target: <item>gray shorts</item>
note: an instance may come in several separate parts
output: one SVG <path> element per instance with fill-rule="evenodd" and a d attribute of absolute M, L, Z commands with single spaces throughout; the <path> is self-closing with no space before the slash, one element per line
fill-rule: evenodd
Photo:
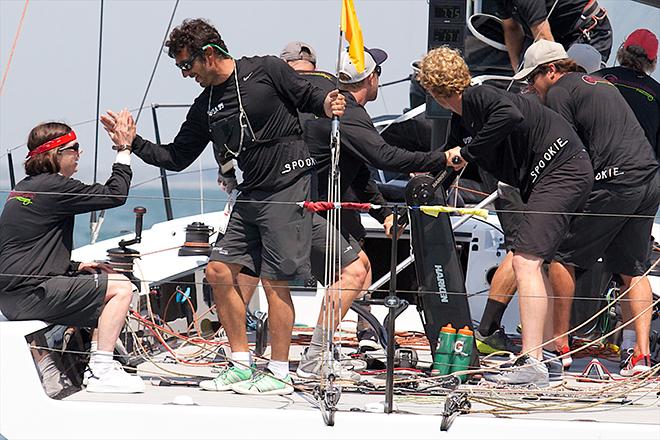
<path fill-rule="evenodd" d="M 3 314 L 10 320 L 41 320 L 49 323 L 80 327 L 96 327 L 105 302 L 105 296 L 107 289 L 107 273 L 72 276 L 56 276 L 51 278 L 35 287 L 32 293 L 15 297 L 4 297 L 0 304 Z"/>
<path fill-rule="evenodd" d="M 323 284 L 325 279 L 326 247 L 326 234 L 328 225 L 326 219 L 320 215 L 314 213 L 312 224 L 312 238 L 311 263 L 312 273 L 317 280 Z M 358 259 L 358 254 L 361 249 L 359 243 L 349 234 L 345 234 L 349 236 L 348 241 L 343 235 L 339 234 L 339 255 L 341 259 L 341 268 L 346 267 L 354 261 Z"/>
<path fill-rule="evenodd" d="M 304 175 L 292 185 L 277 192 L 255 190 L 241 193 L 236 201 L 224 236 L 219 237 L 213 248 L 209 261 L 221 261 L 227 263 L 237 264 L 246 268 L 257 276 L 273 280 L 307 280 L 310 276 L 310 259 L 312 224 L 312 213 L 295 204 L 309 199 L 310 185 L 310 175 Z"/>

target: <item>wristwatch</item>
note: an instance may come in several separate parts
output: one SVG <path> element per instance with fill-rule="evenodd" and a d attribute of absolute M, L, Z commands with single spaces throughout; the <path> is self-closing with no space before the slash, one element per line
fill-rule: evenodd
<path fill-rule="evenodd" d="M 117 151 L 118 152 L 124 151 L 126 150 L 130 151 L 132 150 L 132 146 L 128 144 L 123 144 L 121 145 L 113 145 L 112 149 Z"/>

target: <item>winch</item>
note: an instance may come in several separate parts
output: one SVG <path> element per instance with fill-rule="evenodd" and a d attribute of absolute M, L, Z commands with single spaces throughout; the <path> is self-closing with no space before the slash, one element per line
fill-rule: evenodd
<path fill-rule="evenodd" d="M 186 234 L 185 241 L 178 253 L 179 256 L 204 255 L 209 256 L 211 253 L 212 247 L 209 242 L 210 235 L 214 232 L 212 227 L 206 225 L 202 222 L 194 222 L 186 226 Z"/>

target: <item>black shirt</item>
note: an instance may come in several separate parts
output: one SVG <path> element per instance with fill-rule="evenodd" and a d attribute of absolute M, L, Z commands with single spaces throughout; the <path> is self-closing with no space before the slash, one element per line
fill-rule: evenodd
<path fill-rule="evenodd" d="M 61 275 L 77 270 L 78 264 L 70 261 L 73 244 L 74 215 L 78 214 L 120 206 L 125 203 L 129 188 L 132 174 L 129 166 L 121 164 L 114 164 L 110 178 L 103 184 L 86 185 L 79 181 L 56 174 L 42 174 L 26 178 L 18 183 L 9 195 L 0 218 L 0 295 L 24 295 L 51 276 Z M 6 274 L 30 275 L 16 277 Z"/>
<path fill-rule="evenodd" d="M 607 68 L 594 73 L 593 75 L 602 77 L 611 83 L 615 85 L 631 108 L 644 131 L 645 135 L 655 152 L 657 159 L 660 161 L 660 84 L 647 74 L 622 66 Z"/>
<path fill-rule="evenodd" d="M 365 162 L 358 159 L 342 147 L 340 158 L 341 185 L 340 192 L 341 200 L 349 202 L 349 194 L 357 200 L 351 200 L 380 205 L 385 204 L 386 202 Z M 327 132 L 312 129 L 313 133 L 304 137 L 309 144 L 310 152 L 316 163 L 317 177 L 315 197 L 319 200 L 327 200 L 328 194 L 328 173 L 330 162 L 330 137 L 324 137 Z M 300 75 L 316 87 L 328 92 L 336 88 L 336 80 L 334 76 L 326 72 L 318 71 L 301 71 Z M 375 210 L 370 210 L 370 214 L 381 223 L 392 212 L 388 207 Z M 299 116 L 304 133 L 307 131 L 308 122 L 318 120 L 314 115 L 302 112 Z M 329 121 L 319 119 L 319 124 L 328 125 Z M 343 136 L 343 129 L 346 115 L 342 119 L 341 131 Z M 311 139 L 313 135 L 324 136 Z M 315 123 L 313 122 L 308 127 L 313 127 Z M 345 153 L 348 157 L 342 157 Z"/>
<path fill-rule="evenodd" d="M 436 149 L 430 152 L 416 152 L 410 151 L 390 145 L 380 136 L 365 108 L 357 102 L 351 93 L 345 93 L 346 99 L 346 107 L 344 115 L 341 119 L 340 131 L 341 147 L 340 162 L 342 194 L 349 183 L 354 181 L 361 169 L 368 164 L 378 169 L 402 172 L 439 172 L 445 168 L 445 155 L 441 149 Z M 327 195 L 327 180 L 330 164 L 330 156 L 329 143 L 331 129 L 329 120 L 316 119 L 308 121 L 305 125 L 305 132 L 304 137 L 317 163 L 317 168 L 319 175 L 320 196 Z"/>
<path fill-rule="evenodd" d="M 452 126 L 447 146 L 466 144 L 461 150 L 462 157 L 469 162 L 475 161 L 478 165 L 501 181 L 519 187 L 523 201 L 527 201 L 533 187 L 546 173 L 562 164 L 584 148 L 578 136 L 566 121 L 557 114 L 543 106 L 535 96 L 513 94 L 487 85 L 467 87 L 462 96 L 462 116 L 453 115 Z"/>
<path fill-rule="evenodd" d="M 549 21 L 550 27 L 555 40 L 563 45 L 566 49 L 575 41 L 576 37 L 579 33 L 578 26 L 582 21 L 580 17 L 583 10 L 589 0 L 558 0 L 554 10 L 550 16 Z M 498 15 L 503 19 L 512 18 L 522 24 L 529 37 L 533 36 L 530 27 L 545 20 L 555 4 L 555 0 L 498 0 Z"/>
<path fill-rule="evenodd" d="M 600 78 L 576 72 L 564 74 L 550 89 L 546 96 L 546 105 L 559 113 L 574 127 L 589 153 L 594 170 L 596 181 L 628 186 L 635 186 L 645 182 L 657 171 L 658 165 L 655 154 L 634 114 L 622 96 L 612 84 Z"/>
<path fill-rule="evenodd" d="M 255 190 L 278 191 L 288 186 L 302 175 L 311 171 L 313 163 L 307 148 L 301 140 L 301 129 L 297 115 L 297 110 L 325 116 L 323 104 L 326 95 L 296 74 L 294 70 L 280 59 L 272 56 L 242 58 L 236 61 L 237 70 L 222 84 L 206 88 L 195 100 L 173 143 L 159 146 L 137 136 L 133 143 L 134 152 L 147 163 L 175 171 L 181 171 L 191 164 L 202 152 L 208 143 L 213 140 L 210 131 L 210 123 L 233 117 L 239 114 L 239 104 L 236 89 L 236 77 L 237 73 L 243 106 L 256 138 L 255 142 L 245 141 L 246 150 L 241 151 L 237 159 L 239 167 L 243 170 L 243 181 L 239 187 L 241 191 Z M 232 158 L 223 146 L 213 142 L 217 157 Z"/>

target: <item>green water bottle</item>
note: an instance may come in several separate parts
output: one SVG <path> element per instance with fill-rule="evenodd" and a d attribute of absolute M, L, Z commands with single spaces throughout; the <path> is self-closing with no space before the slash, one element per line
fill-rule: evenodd
<path fill-rule="evenodd" d="M 454 345 L 452 362 L 450 373 L 467 370 L 469 366 L 474 342 L 473 332 L 466 325 L 464 328 L 459 330 L 456 336 Z M 460 381 L 465 383 L 467 376 L 464 374 L 459 376 Z"/>
<path fill-rule="evenodd" d="M 456 329 L 450 324 L 448 324 L 444 327 L 442 327 L 439 333 L 438 342 L 434 356 L 431 374 L 435 376 L 442 375 L 446 375 L 450 372 L 451 362 L 453 355 L 456 336 Z"/>

